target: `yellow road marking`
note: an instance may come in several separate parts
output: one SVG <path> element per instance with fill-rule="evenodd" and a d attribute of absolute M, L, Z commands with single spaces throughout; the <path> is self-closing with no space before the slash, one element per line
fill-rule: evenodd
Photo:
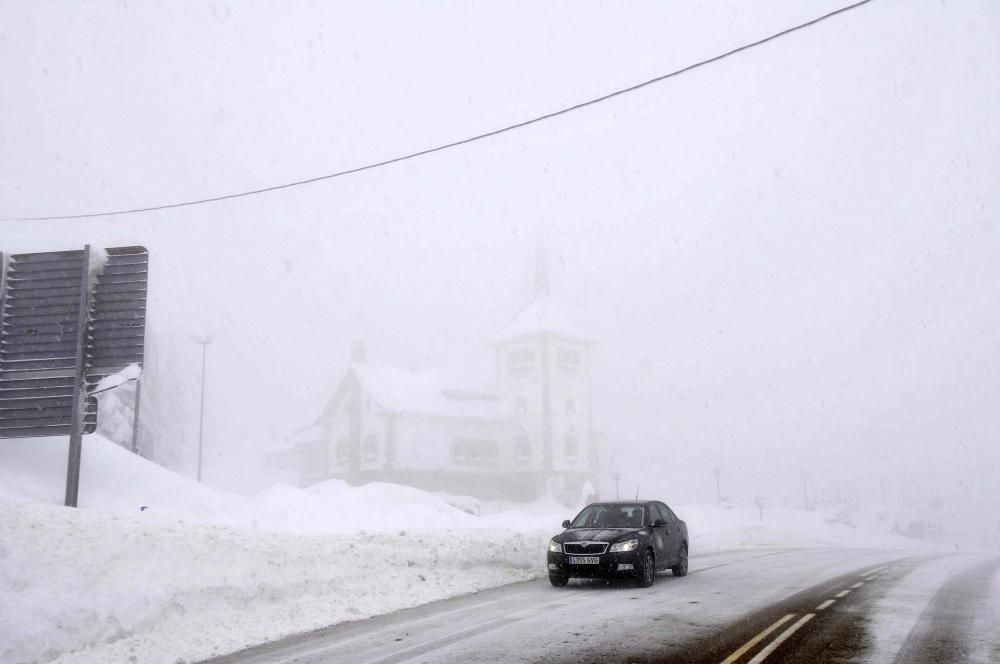
<path fill-rule="evenodd" d="M 787 614 L 751 639 L 720 663 L 723 664 L 731 664 L 737 660 L 750 649 L 752 648 L 774 631 L 782 625 L 793 618 L 795 614 Z"/>
<path fill-rule="evenodd" d="M 800 618 L 797 622 L 787 629 L 753 658 L 747 664 L 760 664 L 790 636 L 807 622 L 813 618 L 815 614 L 810 613 Z"/>

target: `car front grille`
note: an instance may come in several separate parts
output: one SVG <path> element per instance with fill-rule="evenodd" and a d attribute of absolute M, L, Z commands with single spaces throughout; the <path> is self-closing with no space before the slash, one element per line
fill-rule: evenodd
<path fill-rule="evenodd" d="M 586 555 L 599 555 L 605 553 L 608 547 L 608 543 L 604 542 L 581 541 L 579 542 L 568 542 L 564 544 L 564 551 L 569 554 Z"/>

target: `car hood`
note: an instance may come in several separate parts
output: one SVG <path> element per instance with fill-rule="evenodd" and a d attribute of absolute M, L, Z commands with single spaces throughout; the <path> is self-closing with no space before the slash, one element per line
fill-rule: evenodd
<path fill-rule="evenodd" d="M 553 539 L 559 542 L 590 541 L 613 542 L 630 535 L 640 532 L 643 528 L 607 528 L 603 529 L 585 528 L 568 529 Z"/>

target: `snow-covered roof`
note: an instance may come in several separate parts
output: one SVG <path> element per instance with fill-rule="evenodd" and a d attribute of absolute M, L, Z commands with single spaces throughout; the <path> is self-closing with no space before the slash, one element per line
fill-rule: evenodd
<path fill-rule="evenodd" d="M 353 363 L 350 368 L 366 393 L 384 409 L 395 412 L 420 414 L 444 417 L 470 417 L 492 420 L 506 420 L 506 415 L 497 395 L 480 387 L 463 388 L 450 381 L 451 377 L 441 373 L 429 371 L 412 371 L 393 367 L 373 366 L 366 363 Z"/>
<path fill-rule="evenodd" d="M 552 334 L 575 339 L 586 342 L 591 341 L 576 325 L 567 314 L 555 305 L 547 293 L 539 292 L 531 303 L 527 305 L 501 333 L 495 341 L 502 342 L 539 334 Z"/>

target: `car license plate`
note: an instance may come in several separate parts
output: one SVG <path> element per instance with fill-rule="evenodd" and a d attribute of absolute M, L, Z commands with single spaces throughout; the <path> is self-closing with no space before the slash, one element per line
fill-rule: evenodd
<path fill-rule="evenodd" d="M 591 556 L 587 557 L 583 557 L 571 556 L 569 559 L 570 564 L 599 564 L 600 560 L 599 557 Z"/>

